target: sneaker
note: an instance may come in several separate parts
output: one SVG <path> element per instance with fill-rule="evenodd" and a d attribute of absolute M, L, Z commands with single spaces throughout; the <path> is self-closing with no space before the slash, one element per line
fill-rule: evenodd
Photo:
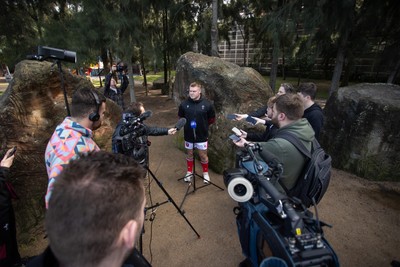
<path fill-rule="evenodd" d="M 191 182 L 192 173 L 191 172 L 187 172 L 184 178 L 184 181 L 187 182 Z"/>
<path fill-rule="evenodd" d="M 210 178 L 208 172 L 204 172 L 206 173 L 203 173 L 204 182 L 205 184 L 209 184 L 210 180 Z"/>

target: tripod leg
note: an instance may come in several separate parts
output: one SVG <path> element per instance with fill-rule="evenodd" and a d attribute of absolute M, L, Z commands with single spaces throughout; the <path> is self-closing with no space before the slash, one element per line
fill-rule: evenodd
<path fill-rule="evenodd" d="M 181 210 L 183 205 L 183 204 L 186 198 L 189 193 L 189 190 L 192 184 L 191 182 L 190 182 L 187 188 L 186 192 L 182 201 L 179 207 Z"/>
<path fill-rule="evenodd" d="M 186 217 L 181 209 L 180 209 L 172 198 L 165 189 L 160 182 L 148 167 L 146 167 L 149 173 L 156 182 L 159 187 L 167 197 L 168 199 L 174 206 L 187 223 L 195 233 L 196 234 L 199 239 L 200 237 L 200 235 L 198 233 L 187 218 Z"/>

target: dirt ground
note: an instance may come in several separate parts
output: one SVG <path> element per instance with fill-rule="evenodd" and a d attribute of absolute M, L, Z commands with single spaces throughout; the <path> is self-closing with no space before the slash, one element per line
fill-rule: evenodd
<path fill-rule="evenodd" d="M 149 177 L 151 196 L 148 196 L 148 205 L 157 203 L 161 204 L 152 215 L 147 211 L 142 245 L 145 257 L 155 266 L 237 266 L 243 258 L 238 238 L 234 215 L 232 209 L 237 205 L 229 196 L 226 190 L 223 191 L 212 185 L 200 188 L 203 184 L 201 180 L 196 180 L 196 192 L 189 194 L 182 204 L 188 186 L 182 180 L 178 181 L 185 173 L 185 153 L 176 148 L 176 136 L 161 136 L 159 137 L 150 137 L 152 144 L 150 148 L 150 169 L 155 175 L 161 186 L 151 177 Z M 335 250 L 342 266 L 390 266 L 391 260 L 400 260 L 399 242 L 400 238 L 400 184 L 391 182 L 372 182 L 338 170 L 333 170 L 330 187 L 319 207 L 320 219 L 332 225 L 334 228 L 325 228 L 325 236 Z M 159 90 L 150 90 L 150 96 L 145 96 L 143 89 L 136 86 L 137 100 L 143 102 L 147 110 L 153 110 L 153 116 L 145 122 L 149 125 L 172 127 L 177 122 L 177 107 L 173 100 L 161 95 Z M 36 242 L 30 247 L 21 248 L 21 256 L 32 256 L 41 252 L 47 244 L 41 233 Z M 210 174 L 213 183 L 225 189 L 222 176 L 215 174 L 211 169 Z M 181 205 L 188 222 L 183 217 L 173 203 L 179 207 Z M 197 170 L 202 170 L 198 162 Z M 199 239 L 194 231 L 201 235 Z M 195 230 L 191 229 L 190 223 Z"/>

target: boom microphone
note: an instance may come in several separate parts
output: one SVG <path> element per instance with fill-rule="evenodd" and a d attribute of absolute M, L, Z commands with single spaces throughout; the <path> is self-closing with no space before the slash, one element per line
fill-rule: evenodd
<path fill-rule="evenodd" d="M 180 118 L 176 124 L 175 127 L 177 130 L 178 131 L 185 125 L 187 121 L 186 118 Z"/>

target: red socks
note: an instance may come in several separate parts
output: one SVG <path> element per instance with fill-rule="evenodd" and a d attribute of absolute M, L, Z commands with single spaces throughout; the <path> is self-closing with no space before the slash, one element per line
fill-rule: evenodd
<path fill-rule="evenodd" d="M 191 159 L 187 158 L 186 161 L 187 159 L 187 172 L 188 172 L 192 173 L 193 171 L 193 158 Z"/>
<path fill-rule="evenodd" d="M 203 171 L 203 173 L 207 173 L 208 171 L 208 161 L 206 162 L 201 162 L 202 167 Z"/>

